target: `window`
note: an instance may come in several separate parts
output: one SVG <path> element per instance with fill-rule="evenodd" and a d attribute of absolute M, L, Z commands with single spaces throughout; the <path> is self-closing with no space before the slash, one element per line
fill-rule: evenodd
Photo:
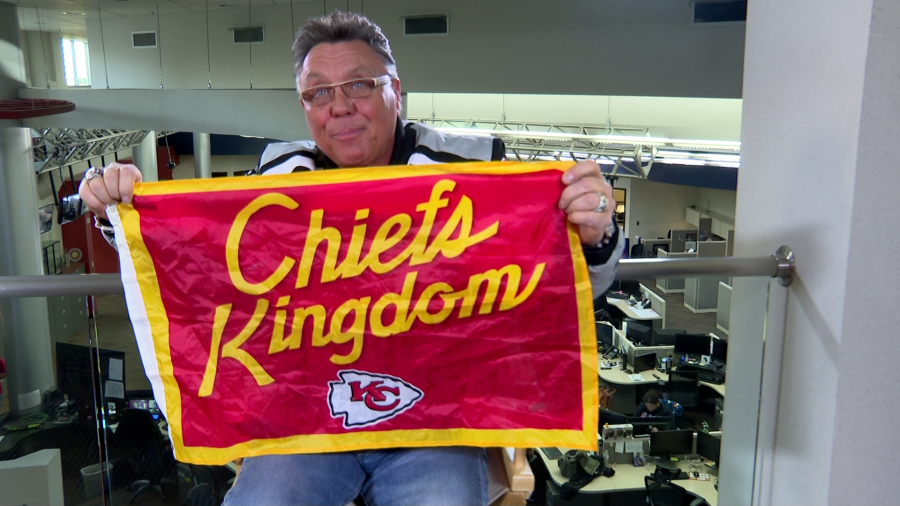
<path fill-rule="evenodd" d="M 87 43 L 79 40 L 69 39 L 62 38 L 62 47 L 63 63 L 66 82 L 66 85 L 70 87 L 83 86 L 90 86 L 90 82 Z"/>
<path fill-rule="evenodd" d="M 264 33 L 264 27 L 260 26 L 254 26 L 250 27 L 243 27 L 233 28 L 233 40 L 234 44 L 248 44 L 257 43 L 261 44 L 265 42 Z"/>

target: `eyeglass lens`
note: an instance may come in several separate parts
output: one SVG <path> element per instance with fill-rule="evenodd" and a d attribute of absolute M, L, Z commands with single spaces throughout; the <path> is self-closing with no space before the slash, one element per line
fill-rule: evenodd
<path fill-rule="evenodd" d="M 340 84 L 344 95 L 349 98 L 364 98 L 370 95 L 375 87 L 375 79 L 361 79 Z M 309 90 L 303 93 L 304 99 L 314 105 L 320 105 L 328 103 L 332 101 L 334 96 L 334 88 L 338 85 L 332 85 L 328 86 L 324 86 Z"/>

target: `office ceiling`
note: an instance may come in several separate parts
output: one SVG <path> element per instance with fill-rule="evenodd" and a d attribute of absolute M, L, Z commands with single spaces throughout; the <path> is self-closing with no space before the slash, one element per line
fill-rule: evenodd
<path fill-rule="evenodd" d="M 86 20 L 110 17 L 128 17 L 161 14 L 222 9 L 245 9 L 260 6 L 291 3 L 291 0 L 1 0 L 18 6 L 19 28 L 25 31 L 59 31 L 75 33 L 86 33 Z M 318 2 L 322 0 L 293 0 L 293 3 Z"/>

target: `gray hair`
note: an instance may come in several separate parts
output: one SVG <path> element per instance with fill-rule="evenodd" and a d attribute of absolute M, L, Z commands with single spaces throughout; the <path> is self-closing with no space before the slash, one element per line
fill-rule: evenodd
<path fill-rule="evenodd" d="M 311 50 L 318 44 L 359 41 L 367 43 L 381 59 L 387 70 L 388 74 L 395 79 L 399 79 L 394 58 L 393 58 L 388 40 L 378 26 L 362 15 L 336 10 L 329 15 L 310 19 L 299 29 L 292 48 L 294 63 L 295 84 L 300 92 L 299 77 L 305 60 Z"/>

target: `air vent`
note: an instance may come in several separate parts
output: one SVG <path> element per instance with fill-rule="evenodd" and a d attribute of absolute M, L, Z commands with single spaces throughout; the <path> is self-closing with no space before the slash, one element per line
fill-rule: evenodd
<path fill-rule="evenodd" d="M 264 43 L 264 28 L 261 26 L 254 26 L 250 27 L 246 27 L 232 28 L 234 44 Z"/>
<path fill-rule="evenodd" d="M 157 48 L 157 35 L 155 31 L 142 31 L 140 32 L 132 32 L 132 36 L 133 48 Z"/>
<path fill-rule="evenodd" d="M 412 16 L 404 17 L 404 36 L 410 36 L 435 35 L 449 35 L 449 14 L 434 14 L 432 15 Z"/>
<path fill-rule="evenodd" d="M 719 0 L 721 1 L 698 1 L 693 4 L 693 24 L 700 25 L 731 23 L 742 23 L 746 22 L 747 5 L 747 0 L 737 1 Z"/>

